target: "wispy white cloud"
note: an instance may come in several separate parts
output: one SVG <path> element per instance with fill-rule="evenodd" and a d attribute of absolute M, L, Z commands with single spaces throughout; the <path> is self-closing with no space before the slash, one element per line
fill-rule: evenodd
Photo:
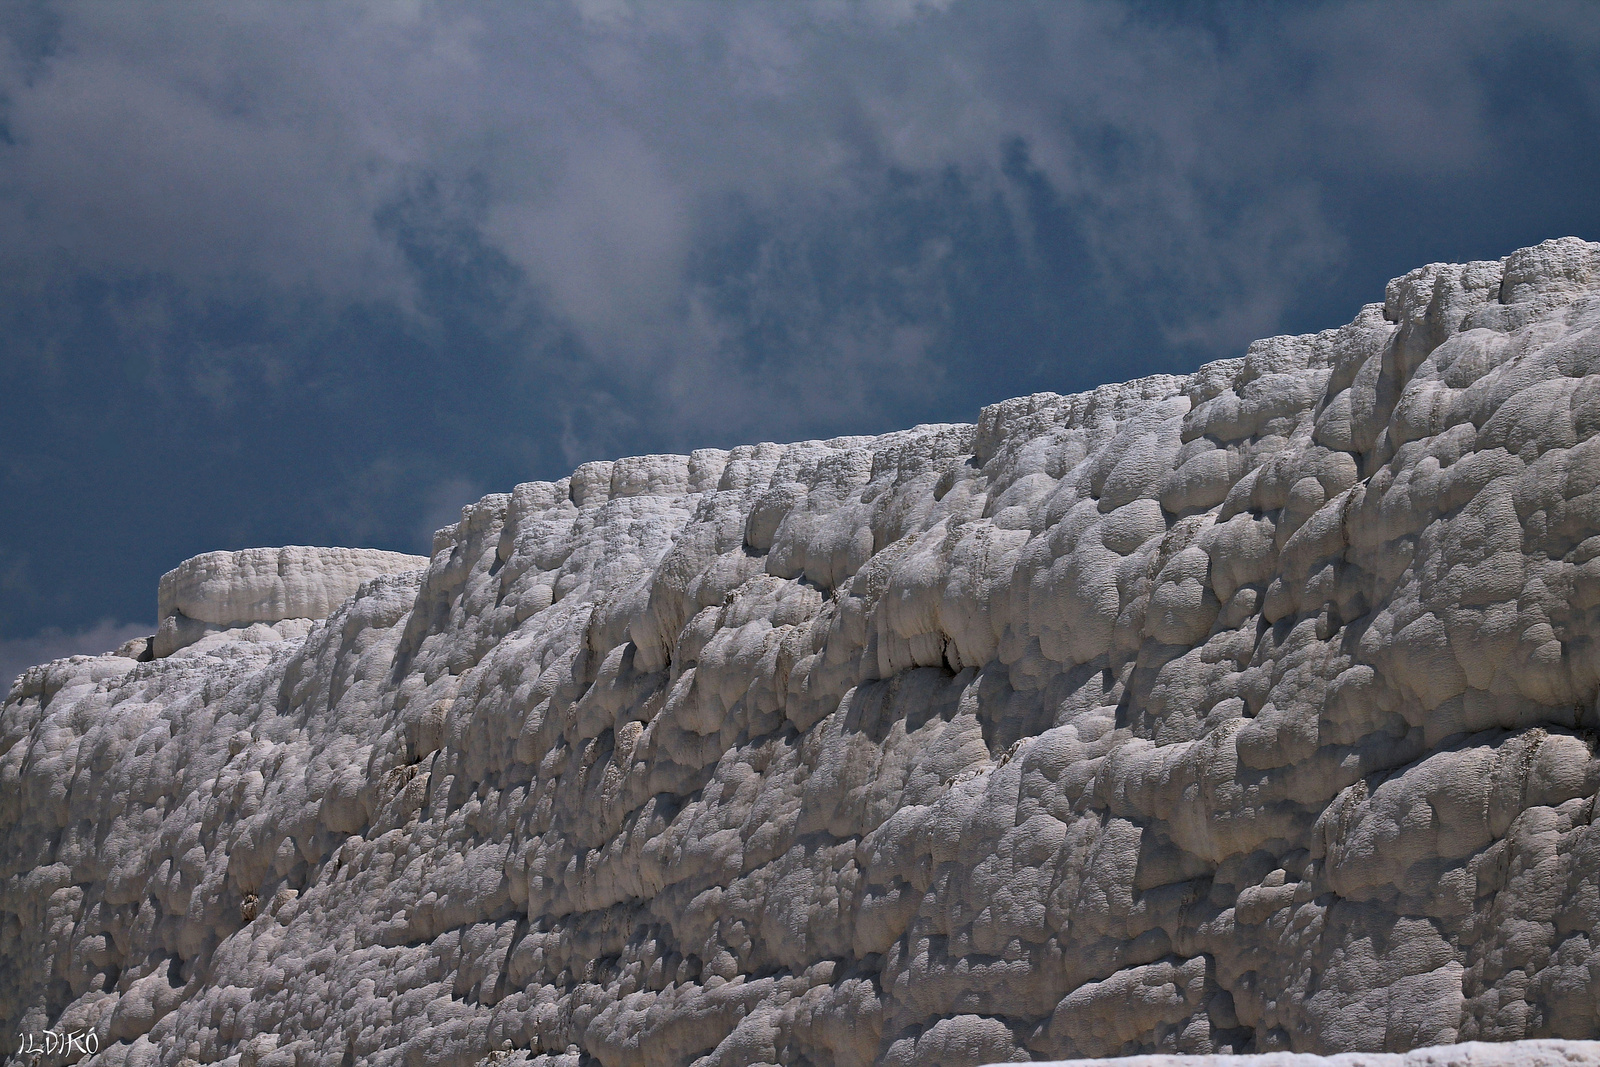
<path fill-rule="evenodd" d="M 110 619 L 104 619 L 87 629 L 69 633 L 57 628 L 48 628 L 32 636 L 0 641 L 0 692 L 8 691 L 13 683 L 28 667 L 75 655 L 97 655 L 114 650 L 127 641 L 153 634 L 154 625 L 119 623 Z"/>

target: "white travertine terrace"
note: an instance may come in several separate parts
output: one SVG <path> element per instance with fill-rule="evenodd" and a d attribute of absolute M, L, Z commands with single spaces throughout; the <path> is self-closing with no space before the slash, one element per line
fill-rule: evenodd
<path fill-rule="evenodd" d="M 1407 1053 L 1346 1053 L 1330 1056 L 1284 1052 L 1243 1055 L 1191 1055 L 1153 1054 L 1110 1059 L 1072 1060 L 1038 1063 L 1034 1067 L 1590 1067 L 1600 1063 L 1600 1041 L 1527 1040 L 1501 1043 L 1479 1042 L 1427 1047 Z"/>
<path fill-rule="evenodd" d="M 889 435 L 587 463 L 569 478 L 486 497 L 438 535 L 424 570 L 402 560 L 361 578 L 323 554 L 199 557 L 162 586 L 162 607 L 195 622 L 154 660 L 79 656 L 27 671 L 0 711 L 0 1010 L 3 1032 L 94 1029 L 107 1065 L 461 1064 L 943 1065 L 1149 1053 L 1378 1053 L 1458 1042 L 1600 1037 L 1600 759 L 1600 246 L 1566 238 L 1487 262 L 1419 268 L 1339 330 L 1266 340 L 1194 373 L 997 403 L 973 425 L 924 426 Z M 1593 1046 L 1518 1044 L 1448 1063 L 1590 1064 Z"/>
<path fill-rule="evenodd" d="M 291 620 L 321 620 L 355 593 L 363 582 L 379 575 L 426 568 L 427 558 L 380 550 L 290 546 L 286 547 L 210 552 L 191 558 L 163 576 L 158 589 L 158 630 L 153 651 L 156 656 L 166 656 L 212 632 Z"/>

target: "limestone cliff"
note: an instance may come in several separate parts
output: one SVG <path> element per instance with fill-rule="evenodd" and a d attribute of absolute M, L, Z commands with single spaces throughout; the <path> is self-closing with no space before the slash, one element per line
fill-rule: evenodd
<path fill-rule="evenodd" d="M 162 582 L 163 634 L 151 648 L 36 667 L 21 678 L 0 713 L 0 1030 L 93 1029 L 105 1064 L 631 1064 L 953 1064 L 1135 1052 L 1394 1051 L 1453 1041 L 1600 1036 L 1600 762 L 1594 755 L 1600 668 L 1600 247 L 1568 238 L 1488 262 L 1420 268 L 1336 331 L 1270 339 L 1197 372 L 995 404 L 973 425 L 924 426 L 890 435 L 586 463 L 569 478 L 486 497 L 436 537 L 431 561 L 294 550 L 200 557 Z"/>

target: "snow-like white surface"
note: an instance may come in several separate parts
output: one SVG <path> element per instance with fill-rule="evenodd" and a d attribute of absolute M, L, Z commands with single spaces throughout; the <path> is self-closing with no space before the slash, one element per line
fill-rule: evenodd
<path fill-rule="evenodd" d="M 0 717 L 0 1030 L 94 1029 L 106 1064 L 428 1064 L 946 1064 L 1127 1053 L 1399 1050 L 1461 1040 L 1600 1035 L 1600 840 L 1594 747 L 1600 640 L 1600 246 L 1567 239 L 1489 262 L 1414 270 L 1342 329 L 1266 342 L 1197 372 L 995 404 L 974 425 L 924 426 L 891 435 L 587 463 L 569 478 L 484 498 L 437 537 L 430 562 L 293 549 L 199 557 L 161 585 L 170 639 L 153 660 L 79 656 L 27 671 Z M 1554 1063 L 1591 1047 L 1495 1046 L 1448 1062 Z"/>

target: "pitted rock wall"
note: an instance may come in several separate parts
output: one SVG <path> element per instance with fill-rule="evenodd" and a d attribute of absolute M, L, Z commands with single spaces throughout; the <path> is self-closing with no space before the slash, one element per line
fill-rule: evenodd
<path fill-rule="evenodd" d="M 1555 1040 L 1546 1039 L 1499 1043 L 1479 1042 L 1427 1047 L 1407 1053 L 1347 1053 L 1328 1056 L 1283 1052 L 1242 1055 L 1190 1055 L 1156 1054 L 1109 1059 L 1056 1061 L 1036 1067 L 1589 1067 L 1600 1062 L 1600 1042 Z"/>
<path fill-rule="evenodd" d="M 372 577 L 309 632 L 254 642 L 233 629 L 154 661 L 80 656 L 28 671 L 0 715 L 0 1027 L 95 1030 L 104 1064 L 386 1063 L 945 1065 L 1116 1054 L 1395 1051 L 1457 1041 L 1600 1037 L 1600 832 L 1596 828 L 1600 589 L 1600 247 L 1567 238 L 1489 262 L 1414 270 L 1339 330 L 1270 339 L 1193 374 L 1015 399 L 985 409 L 976 425 L 925 426 L 889 435 L 587 463 L 570 477 L 484 498 L 436 538 L 427 569 Z"/>

